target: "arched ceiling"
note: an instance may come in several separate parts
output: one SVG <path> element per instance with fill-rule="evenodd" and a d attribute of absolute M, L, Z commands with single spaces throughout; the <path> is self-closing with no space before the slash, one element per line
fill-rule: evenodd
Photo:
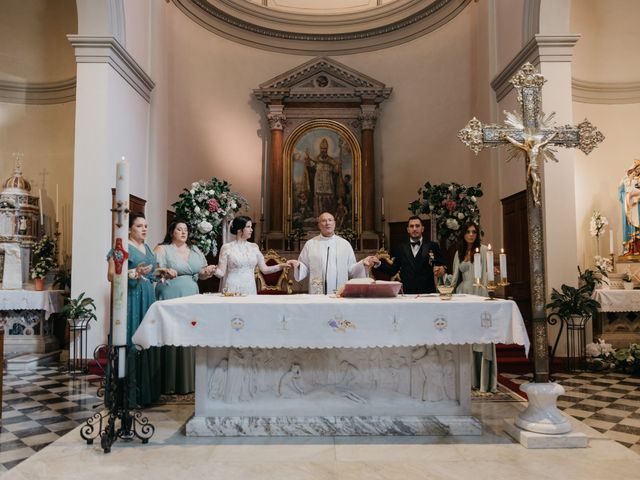
<path fill-rule="evenodd" d="M 329 55 L 344 54 L 381 49 L 411 40 L 434 30 L 451 21 L 471 0 L 172 0 L 189 17 L 204 27 L 220 35 L 240 43 L 267 50 L 304 55 Z"/>

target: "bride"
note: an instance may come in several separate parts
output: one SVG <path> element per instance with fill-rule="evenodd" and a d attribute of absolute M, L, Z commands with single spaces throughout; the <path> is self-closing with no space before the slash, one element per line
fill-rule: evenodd
<path fill-rule="evenodd" d="M 264 258 L 257 245 L 248 241 L 252 234 L 253 230 L 251 218 L 244 216 L 238 216 L 232 221 L 230 232 L 236 236 L 235 240 L 223 245 L 220 251 L 219 262 L 213 273 L 218 277 L 224 278 L 223 283 L 224 288 L 231 292 L 246 295 L 252 295 L 257 293 L 254 272 L 257 265 L 263 274 L 269 274 L 277 272 L 289 267 L 288 263 L 271 266 L 266 265 Z"/>

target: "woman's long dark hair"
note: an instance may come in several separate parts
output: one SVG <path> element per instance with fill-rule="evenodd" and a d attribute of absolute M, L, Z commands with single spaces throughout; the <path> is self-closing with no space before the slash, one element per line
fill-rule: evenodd
<path fill-rule="evenodd" d="M 466 223 L 463 227 L 460 233 L 457 250 L 459 261 L 463 262 L 466 256 L 468 249 L 467 243 L 464 238 L 466 232 L 470 227 L 474 227 L 477 233 L 476 238 L 474 243 L 471 247 L 472 252 L 470 262 L 473 263 L 473 255 L 475 252 L 476 248 L 480 249 L 481 242 L 480 233 L 480 229 L 479 225 L 472 221 Z"/>
<path fill-rule="evenodd" d="M 167 245 L 171 244 L 173 234 L 178 224 L 182 223 L 186 225 L 189 233 L 189 226 L 186 220 L 179 218 L 174 218 L 174 220 L 170 223 L 168 227 L 167 232 L 162 243 L 162 244 Z M 190 245 L 190 236 L 188 233 L 186 245 Z"/>

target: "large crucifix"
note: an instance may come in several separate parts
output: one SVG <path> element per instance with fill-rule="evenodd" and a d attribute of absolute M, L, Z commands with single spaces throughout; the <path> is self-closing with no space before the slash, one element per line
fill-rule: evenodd
<path fill-rule="evenodd" d="M 545 160 L 557 161 L 550 147 L 557 146 L 568 148 L 577 147 L 588 155 L 605 137 L 586 119 L 576 126 L 556 126 L 552 124 L 553 114 L 545 117 L 541 107 L 542 102 L 541 91 L 545 78 L 529 63 L 525 63 L 510 81 L 516 90 L 520 112 L 506 113 L 505 125 L 484 125 L 474 117 L 458 134 L 458 138 L 477 155 L 484 147 L 498 147 L 509 144 L 512 148 L 511 158 L 524 154 L 527 174 L 527 208 L 530 260 L 532 305 L 534 358 L 534 382 L 540 383 L 549 381 L 549 367 L 547 325 L 545 311 L 545 286 L 543 232 L 543 220 L 541 204 L 541 178 L 539 170 Z"/>

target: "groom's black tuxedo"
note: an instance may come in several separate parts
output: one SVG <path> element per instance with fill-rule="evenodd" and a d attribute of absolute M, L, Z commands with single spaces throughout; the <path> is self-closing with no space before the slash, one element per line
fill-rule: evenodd
<path fill-rule="evenodd" d="M 403 286 L 403 292 L 407 294 L 434 293 L 437 291 L 435 285 L 433 267 L 444 265 L 444 260 L 442 257 L 438 244 L 422 238 L 421 244 L 417 253 L 414 257 L 410 243 L 408 240 L 404 242 L 391 252 L 394 259 L 394 264 L 389 264 L 381 262 L 377 269 L 391 276 L 399 272 Z"/>

